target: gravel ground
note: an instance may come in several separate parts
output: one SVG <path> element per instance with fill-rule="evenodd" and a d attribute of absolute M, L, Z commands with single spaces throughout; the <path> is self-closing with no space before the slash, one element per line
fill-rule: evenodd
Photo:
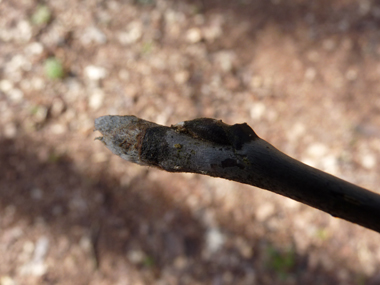
<path fill-rule="evenodd" d="M 380 236 L 376 233 L 333 217 L 291 200 L 269 192 L 224 180 L 189 174 L 171 174 L 122 161 L 94 139 L 93 122 L 96 117 L 110 114 L 133 115 L 162 124 L 172 124 L 197 117 L 214 117 L 230 124 L 247 122 L 257 134 L 286 153 L 306 163 L 374 191 L 380 192 L 380 6 L 376 0 L 269 1 L 249 0 L 232 1 L 108 0 L 70 0 L 64 1 L 0 0 L 0 285 L 27 284 L 364 284 L 380 284 Z"/>

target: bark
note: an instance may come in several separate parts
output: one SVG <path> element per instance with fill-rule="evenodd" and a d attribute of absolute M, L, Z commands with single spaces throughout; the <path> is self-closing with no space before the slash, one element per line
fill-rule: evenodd
<path fill-rule="evenodd" d="M 212 119 L 204 118 L 184 122 L 168 127 L 159 125 L 131 116 L 104 116 L 95 120 L 95 129 L 101 132 L 104 136 L 98 138 L 115 154 L 126 160 L 142 165 L 153 166 L 171 172 L 189 172 L 224 178 L 242 183 L 248 184 L 280 194 L 328 213 L 334 216 L 376 231 L 380 233 L 380 195 L 306 165 L 286 155 L 261 138 L 246 124 L 227 125 L 220 121 Z"/>

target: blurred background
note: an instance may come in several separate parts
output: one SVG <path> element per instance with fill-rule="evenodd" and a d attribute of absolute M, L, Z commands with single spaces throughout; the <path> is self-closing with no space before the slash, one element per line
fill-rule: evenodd
<path fill-rule="evenodd" d="M 67 0 L 63 1 L 0 0 L 0 285 L 33 284 L 308 284 L 380 284 L 380 235 L 374 232 L 335 218 L 294 201 L 269 192 L 229 181 L 190 174 L 171 174 L 126 162 L 110 153 L 101 143 L 92 139 L 101 134 L 93 132 L 94 118 L 105 115 L 133 115 L 161 124 L 168 125 L 198 117 L 213 117 L 230 124 L 247 122 L 257 134 L 284 152 L 308 164 L 374 191 L 380 192 L 380 2 L 375 0 L 319 0 L 237 0 L 176 0 Z"/>

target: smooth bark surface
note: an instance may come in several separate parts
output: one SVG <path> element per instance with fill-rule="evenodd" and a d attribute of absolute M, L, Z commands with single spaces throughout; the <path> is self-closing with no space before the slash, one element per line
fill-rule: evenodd
<path fill-rule="evenodd" d="M 258 137 L 252 129 L 246 124 L 227 125 L 221 121 L 205 118 L 197 119 L 180 123 L 170 127 L 163 126 L 131 116 L 104 116 L 95 120 L 95 129 L 102 133 L 103 137 L 98 138 L 115 154 L 126 160 L 143 165 L 153 166 L 171 172 L 190 172 L 228 179 L 266 189 L 298 201 L 338 217 L 376 231 L 380 233 L 380 195 L 306 165 L 284 154 L 264 140 Z"/>

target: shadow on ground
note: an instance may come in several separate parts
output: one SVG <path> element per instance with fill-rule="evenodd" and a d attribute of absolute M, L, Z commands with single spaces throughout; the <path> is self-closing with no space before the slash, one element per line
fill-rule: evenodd
<path fill-rule="evenodd" d="M 2 244 L 9 254 L 9 262 L 0 266 L 0 272 L 15 272 L 20 265 L 19 257 L 25 250 L 25 244 L 18 244 L 18 240 L 25 236 L 30 240 L 35 241 L 43 234 L 51 240 L 46 259 L 62 259 L 62 267 L 49 269 L 42 277 L 41 284 L 49 284 L 55 280 L 75 280 L 76 284 L 87 284 L 96 276 L 108 277 L 112 280 L 126 272 L 131 279 L 135 276 L 148 283 L 170 276 L 174 284 L 186 284 L 195 280 L 201 284 L 210 284 L 210 279 L 216 284 L 255 284 L 294 284 L 337 284 L 338 278 L 334 272 L 328 272 L 318 267 L 312 270 L 308 269 L 309 257 L 297 253 L 297 249 L 293 249 L 288 253 L 280 251 L 281 245 L 272 244 L 262 237 L 249 241 L 253 251 L 252 257 L 245 257 L 234 248 L 226 243 L 221 251 L 205 257 L 205 236 L 207 229 L 187 208 L 175 202 L 162 191 L 165 186 L 150 181 L 144 173 L 130 181 L 129 186 L 120 186 L 119 180 L 107 171 L 107 166 L 90 174 L 81 174 L 70 157 L 55 157 L 49 150 L 46 161 L 41 161 L 41 151 L 45 152 L 50 147 L 26 138 L 22 140 L 0 140 L 0 198 L 1 226 L 3 234 L 7 231 L 11 232 L 18 225 L 23 225 L 23 234 L 9 239 Z M 234 236 L 243 236 L 244 234 L 231 225 L 225 224 L 222 231 Z M 87 245 L 75 253 L 78 244 Z M 224 280 L 226 272 L 230 273 L 228 281 Z M 89 245 L 83 241 L 83 237 L 88 237 Z M 357 273 L 348 273 L 356 279 Z"/>

